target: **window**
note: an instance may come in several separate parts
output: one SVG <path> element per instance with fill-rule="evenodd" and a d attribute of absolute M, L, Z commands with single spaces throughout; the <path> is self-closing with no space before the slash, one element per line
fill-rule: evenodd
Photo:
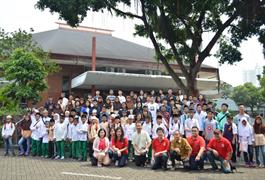
<path fill-rule="evenodd" d="M 69 76 L 63 76 L 62 79 L 62 92 L 64 92 L 67 97 L 69 94 L 69 92 L 70 88 L 69 90 L 70 86 L 70 80 Z"/>

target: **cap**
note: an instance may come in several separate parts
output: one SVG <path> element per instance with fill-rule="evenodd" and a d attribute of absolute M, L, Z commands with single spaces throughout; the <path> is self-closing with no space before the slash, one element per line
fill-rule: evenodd
<path fill-rule="evenodd" d="M 12 119 L 12 116 L 11 115 L 7 115 L 6 118 L 7 119 Z"/>
<path fill-rule="evenodd" d="M 95 109 L 91 111 L 93 112 L 91 113 L 97 113 L 97 110 Z"/>
<path fill-rule="evenodd" d="M 129 114 L 128 119 L 134 119 L 134 115 L 130 115 Z"/>

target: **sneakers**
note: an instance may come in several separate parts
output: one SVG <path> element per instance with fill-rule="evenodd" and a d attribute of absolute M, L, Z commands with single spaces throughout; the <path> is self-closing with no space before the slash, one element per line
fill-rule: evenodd
<path fill-rule="evenodd" d="M 119 162 L 117 160 L 115 163 L 116 168 L 119 164 Z"/>
<path fill-rule="evenodd" d="M 258 167 L 261 168 L 265 168 L 265 165 L 260 164 Z"/>
<path fill-rule="evenodd" d="M 64 160 L 64 156 L 63 156 L 59 159 Z"/>
<path fill-rule="evenodd" d="M 98 167 L 102 167 L 102 164 L 100 163 L 97 164 Z"/>
<path fill-rule="evenodd" d="M 61 157 L 58 155 L 53 159 L 59 159 Z"/>
<path fill-rule="evenodd" d="M 18 154 L 20 155 L 18 156 L 23 156 L 25 154 L 22 152 Z"/>
<path fill-rule="evenodd" d="M 255 167 L 255 164 L 252 162 L 250 162 L 249 165 L 249 167 Z"/>
<path fill-rule="evenodd" d="M 7 152 L 3 155 L 5 156 L 8 156 L 9 154 Z"/>

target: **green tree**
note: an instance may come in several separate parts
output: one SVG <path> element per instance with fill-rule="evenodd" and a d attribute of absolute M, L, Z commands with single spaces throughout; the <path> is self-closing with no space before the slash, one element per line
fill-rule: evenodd
<path fill-rule="evenodd" d="M 265 0 L 208 0 L 174 0 L 100 0 L 38 0 L 36 7 L 42 10 L 48 8 L 51 13 L 59 13 L 60 19 L 64 19 L 70 26 L 77 26 L 87 15 L 87 11 L 91 10 L 96 12 L 100 11 L 107 10 L 121 17 L 138 19 L 142 23 L 135 26 L 135 34 L 146 37 L 151 39 L 156 53 L 157 59 L 163 63 L 167 71 L 172 77 L 178 86 L 187 94 L 198 94 L 196 78 L 203 62 L 209 56 L 214 55 L 219 58 L 220 63 L 227 63 L 231 64 L 242 60 L 241 55 L 238 49 L 242 41 L 255 35 L 259 37 L 259 41 L 265 46 L 265 31 L 264 27 L 265 21 Z M 180 79 L 176 69 L 171 68 L 170 62 L 176 62 L 186 80 L 186 83 Z M 211 50 L 215 45 L 219 45 L 219 51 L 215 54 L 211 54 Z M 209 42 L 202 41 L 205 36 L 211 37 Z M 133 11 L 127 12 L 124 7 L 130 7 Z"/>
<path fill-rule="evenodd" d="M 222 82 L 220 85 L 220 92 L 222 95 L 222 97 L 229 97 L 230 98 L 232 94 L 233 90 L 233 86 L 232 85 L 225 82 Z"/>
<path fill-rule="evenodd" d="M 29 52 L 24 49 L 16 49 L 11 55 L 10 59 L 8 61 L 4 61 L 2 65 L 2 69 L 4 70 L 4 76 L 6 80 L 10 81 L 10 83 L 1 89 L 1 96 L 6 96 L 6 97 L 19 103 L 22 102 L 27 102 L 31 101 L 36 102 L 40 99 L 40 93 L 46 89 L 47 85 L 45 79 L 47 76 L 47 72 L 42 61 L 35 56 L 33 52 Z"/>
<path fill-rule="evenodd" d="M 258 109 L 260 104 L 265 101 L 262 95 L 261 88 L 256 87 L 251 83 L 248 82 L 243 85 L 238 86 L 234 88 L 232 95 L 232 99 L 237 103 L 239 104 L 243 104 L 251 109 L 252 114 L 254 113 L 254 109 L 256 108 Z"/>
<path fill-rule="evenodd" d="M 9 33 L 0 28 L 0 64 L 8 60 L 15 49 L 20 48 L 24 49 L 25 51 L 33 53 L 37 58 L 41 60 L 46 71 L 49 73 L 57 72 L 59 70 L 59 66 L 54 62 L 50 60 L 48 52 L 44 52 L 32 38 L 33 29 L 31 29 L 29 33 L 23 30 L 14 31 Z M 2 73 L 4 72 L 0 73 L 0 77 L 4 74 Z"/>

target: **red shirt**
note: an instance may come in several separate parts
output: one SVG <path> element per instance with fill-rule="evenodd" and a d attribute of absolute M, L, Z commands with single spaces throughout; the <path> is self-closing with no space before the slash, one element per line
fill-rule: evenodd
<path fill-rule="evenodd" d="M 112 138 L 112 146 L 115 146 L 115 148 L 122 149 L 126 147 L 127 147 L 127 149 L 122 152 L 121 154 L 124 155 L 128 154 L 128 140 L 125 136 L 123 142 L 119 140 L 118 139 L 116 143 L 114 138 Z"/>
<path fill-rule="evenodd" d="M 228 160 L 228 155 L 233 152 L 233 150 L 231 144 L 226 138 L 222 137 L 220 138 L 222 139 L 218 140 L 215 138 L 211 139 L 208 145 L 206 146 L 217 151 L 220 157 L 221 157 L 226 160 Z"/>
<path fill-rule="evenodd" d="M 159 138 L 158 137 L 154 139 L 152 143 L 152 147 L 155 153 L 167 150 L 168 152 L 170 148 L 170 143 L 168 139 L 164 137 L 161 142 L 160 140 L 159 142 Z"/>
<path fill-rule="evenodd" d="M 196 156 L 199 152 L 202 147 L 206 148 L 204 147 L 206 147 L 205 142 L 205 140 L 200 136 L 198 136 L 195 138 L 191 136 L 187 138 L 188 142 L 192 148 L 192 151 L 191 156 Z"/>

